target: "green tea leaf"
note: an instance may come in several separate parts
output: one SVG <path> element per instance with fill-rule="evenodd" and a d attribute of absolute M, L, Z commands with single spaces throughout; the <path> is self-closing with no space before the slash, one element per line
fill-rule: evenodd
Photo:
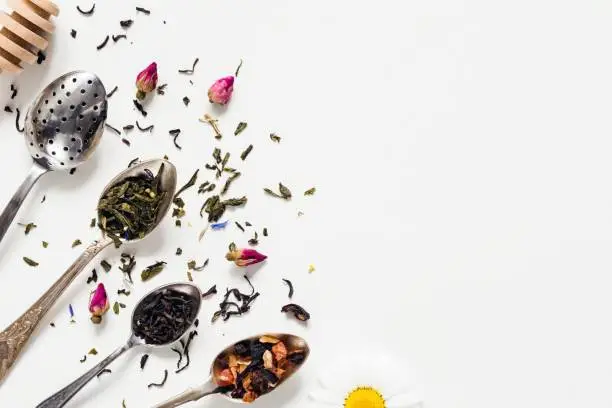
<path fill-rule="evenodd" d="M 281 183 L 279 183 L 279 190 L 281 194 L 284 199 L 288 199 L 292 197 L 292 194 L 290 190 L 285 186 Z"/>
<path fill-rule="evenodd" d="M 238 171 L 228 178 L 220 194 L 223 195 L 226 193 L 230 186 L 232 182 L 242 175 Z"/>
<path fill-rule="evenodd" d="M 198 267 L 197 265 L 196 267 L 196 261 L 194 260 L 190 260 L 187 264 L 189 270 L 200 271 L 201 271 L 208 265 L 209 261 L 209 259 L 206 259 L 202 265 Z"/>
<path fill-rule="evenodd" d="M 264 192 L 265 192 L 270 195 L 279 198 L 283 198 L 283 197 L 275 192 L 268 188 L 264 188 Z"/>
<path fill-rule="evenodd" d="M 35 267 L 39 265 L 39 263 L 35 261 L 28 257 L 25 257 L 24 255 L 23 259 L 25 263 L 32 267 Z"/>
<path fill-rule="evenodd" d="M 179 191 L 175 194 L 174 199 L 175 199 L 183 192 L 194 185 L 197 179 L 197 174 L 198 176 L 199 169 L 196 169 L 196 170 L 192 176 L 186 184 L 178 190 Z"/>
<path fill-rule="evenodd" d="M 97 355 L 98 353 L 96 349 L 97 348 L 91 348 L 88 352 L 89 355 Z"/>
<path fill-rule="evenodd" d="M 315 194 L 316 190 L 316 189 L 317 188 L 313 187 L 309 189 L 304 192 L 304 195 L 307 196 L 311 196 Z"/>
<path fill-rule="evenodd" d="M 48 242 L 44 241 L 42 241 L 42 244 L 43 248 L 47 248 L 48 246 Z"/>
<path fill-rule="evenodd" d="M 214 158 L 217 164 L 221 163 L 222 160 L 221 155 L 221 151 L 219 148 L 215 148 L 213 151 L 212 157 Z"/>
<path fill-rule="evenodd" d="M 27 224 L 18 223 L 20 226 L 24 227 L 24 234 L 27 235 L 29 234 L 31 230 L 37 227 L 37 225 L 31 222 Z"/>
<path fill-rule="evenodd" d="M 270 138 L 273 142 L 280 143 L 281 141 L 281 137 L 280 137 L 274 133 L 272 133 L 270 134 Z"/>
<path fill-rule="evenodd" d="M 253 149 L 253 145 L 251 144 L 242 152 L 240 156 L 243 161 L 246 159 L 252 150 Z"/>
<path fill-rule="evenodd" d="M 141 272 L 141 280 L 143 281 L 147 281 L 149 280 L 160 273 L 165 268 L 166 262 L 160 261 L 157 262 L 147 267 Z"/>
<path fill-rule="evenodd" d="M 234 135 L 236 136 L 243 132 L 247 127 L 247 123 L 245 122 L 240 122 L 237 127 L 235 131 L 234 130 Z"/>
<path fill-rule="evenodd" d="M 79 239 L 75 239 L 77 240 L 74 240 L 71 247 L 73 248 L 82 244 L 81 240 Z"/>
<path fill-rule="evenodd" d="M 224 205 L 236 207 L 234 206 L 241 206 L 246 204 L 247 202 L 248 201 L 246 196 L 244 196 L 240 198 L 234 198 L 228 199 L 224 201 L 223 202 Z"/>
<path fill-rule="evenodd" d="M 120 307 L 118 302 L 116 300 L 113 305 L 113 312 L 118 315 L 120 310 Z"/>

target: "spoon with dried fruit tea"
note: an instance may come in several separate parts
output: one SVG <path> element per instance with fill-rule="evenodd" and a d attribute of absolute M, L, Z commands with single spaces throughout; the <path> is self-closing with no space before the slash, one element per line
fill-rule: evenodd
<path fill-rule="evenodd" d="M 262 396 L 275 390 L 298 370 L 308 358 L 310 351 L 309 347 L 305 340 L 297 336 L 286 334 L 266 334 L 246 339 L 228 347 L 217 356 L 212 365 L 210 379 L 204 384 L 198 387 L 191 388 L 153 408 L 174 408 L 209 395 L 218 394 L 233 402 L 245 404 L 250 403 Z"/>
<path fill-rule="evenodd" d="M 176 283 L 159 287 L 143 297 L 136 306 L 132 315 L 131 334 L 126 344 L 120 347 L 94 367 L 73 382 L 38 405 L 36 408 L 61 408 L 89 382 L 126 351 L 136 346 L 145 346 L 162 347 L 169 346 L 179 341 L 192 327 L 199 313 L 202 298 L 200 290 L 195 285 L 188 283 Z"/>
<path fill-rule="evenodd" d="M 34 101 L 27 113 L 25 118 L 24 137 L 33 160 L 33 164 L 28 175 L 11 199 L 0 216 L 0 241 L 2 240 L 18 211 L 32 187 L 43 174 L 56 170 L 67 170 L 77 167 L 91 157 L 102 136 L 107 112 L 106 91 L 101 81 L 95 74 L 82 71 L 75 71 L 63 75 L 49 84 Z"/>
<path fill-rule="evenodd" d="M 112 244 L 130 243 L 139 241 L 149 235 L 161 222 L 170 207 L 176 187 L 177 176 L 175 166 L 167 160 L 157 159 L 133 165 L 116 176 L 104 189 L 98 204 L 98 224 L 103 233 L 103 238 L 87 247 L 84 251 L 59 279 L 21 316 L 0 333 L 0 382 L 5 378 L 10 368 L 18 357 L 23 347 L 47 312 L 76 277 L 100 251 Z"/>

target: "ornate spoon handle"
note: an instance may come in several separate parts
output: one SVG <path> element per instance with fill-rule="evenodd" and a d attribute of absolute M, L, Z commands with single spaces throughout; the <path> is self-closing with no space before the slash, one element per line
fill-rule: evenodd
<path fill-rule="evenodd" d="M 218 393 L 220 392 L 218 387 L 213 383 L 212 378 L 208 382 L 201 385 L 197 387 L 188 389 L 182 393 L 175 396 L 159 404 L 154 406 L 153 408 L 173 408 L 178 407 L 189 402 L 198 400 L 206 396 Z"/>
<path fill-rule="evenodd" d="M 0 334 L 0 383 L 5 378 L 9 370 L 20 354 L 22 349 L 33 332 L 46 313 L 75 278 L 100 251 L 112 243 L 111 239 L 105 237 L 102 241 L 96 242 L 90 245 L 55 283 L 22 315 L 3 331 Z"/>

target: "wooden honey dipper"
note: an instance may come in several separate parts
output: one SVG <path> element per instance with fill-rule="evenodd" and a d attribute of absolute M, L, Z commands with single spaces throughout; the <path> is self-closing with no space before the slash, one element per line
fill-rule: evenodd
<path fill-rule="evenodd" d="M 55 16 L 59 15 L 59 7 L 49 0 L 8 0 L 8 4 L 13 10 L 11 14 L 0 11 L 0 54 L 0 72 L 19 73 L 24 69 L 19 64 L 23 61 L 32 64 L 37 61 L 37 53 L 47 48 L 48 42 L 44 35 L 53 33 L 55 25 L 50 21 L 51 15 Z"/>

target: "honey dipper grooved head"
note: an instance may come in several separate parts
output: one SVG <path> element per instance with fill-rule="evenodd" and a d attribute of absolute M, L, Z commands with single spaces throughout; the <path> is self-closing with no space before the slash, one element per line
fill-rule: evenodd
<path fill-rule="evenodd" d="M 0 72 L 18 73 L 22 71 L 21 63 L 25 62 L 29 64 L 36 62 L 38 52 L 46 49 L 48 45 L 47 37 L 54 31 L 55 27 L 50 16 L 58 16 L 59 8 L 49 0 L 8 0 L 8 4 L 12 8 L 12 12 L 0 12 Z"/>

